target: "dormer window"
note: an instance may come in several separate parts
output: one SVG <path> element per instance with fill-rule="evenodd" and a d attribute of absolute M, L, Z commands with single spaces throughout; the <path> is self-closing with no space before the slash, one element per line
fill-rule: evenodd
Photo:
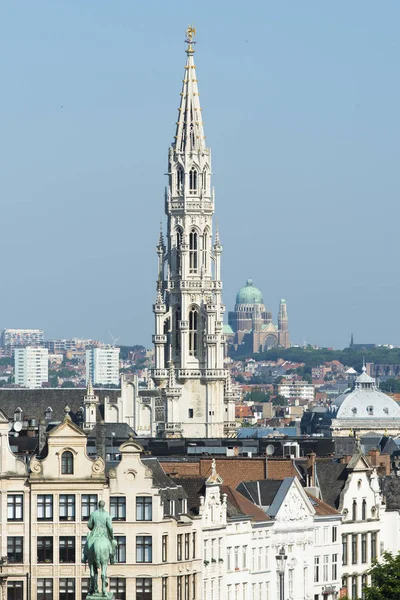
<path fill-rule="evenodd" d="M 73 455 L 71 451 L 64 451 L 61 458 L 61 473 L 64 474 L 69 474 L 67 475 L 73 474 L 74 470 L 74 459 Z"/>
<path fill-rule="evenodd" d="M 14 412 L 14 421 L 22 421 L 22 410 L 19 406 Z"/>
<path fill-rule="evenodd" d="M 198 175 L 197 170 L 193 167 L 192 167 L 189 172 L 189 194 L 195 194 L 197 193 L 198 185 Z"/>
<path fill-rule="evenodd" d="M 46 420 L 51 420 L 53 411 L 51 407 L 47 407 L 44 414 Z"/>

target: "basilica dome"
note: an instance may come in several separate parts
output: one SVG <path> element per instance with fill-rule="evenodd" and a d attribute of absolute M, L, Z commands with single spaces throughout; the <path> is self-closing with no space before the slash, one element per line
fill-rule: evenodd
<path fill-rule="evenodd" d="M 373 427 L 375 421 L 400 419 L 400 408 L 396 401 L 386 394 L 380 391 L 376 384 L 376 380 L 367 375 L 365 366 L 363 366 L 362 373 L 355 381 L 355 386 L 353 391 L 340 395 L 332 404 L 329 409 L 330 415 L 332 419 L 357 421 L 358 420 L 370 420 Z"/>
<path fill-rule="evenodd" d="M 236 297 L 236 304 L 263 304 L 263 299 L 262 292 L 257 288 L 253 285 L 253 281 L 250 279 L 248 279 L 245 286 L 240 289 Z"/>

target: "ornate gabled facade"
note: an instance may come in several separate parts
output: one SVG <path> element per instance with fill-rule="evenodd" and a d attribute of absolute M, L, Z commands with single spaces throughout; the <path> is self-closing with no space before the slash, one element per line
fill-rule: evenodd
<path fill-rule="evenodd" d="M 222 286 L 220 268 L 222 248 L 217 231 L 213 241 L 214 192 L 211 183 L 211 150 L 206 147 L 194 59 L 193 37 L 195 30 L 190 26 L 187 31 L 187 55 L 175 138 L 169 150 L 168 163 L 168 183 L 165 201 L 165 210 L 167 217 L 167 244 L 161 231 L 157 248 L 158 264 L 157 298 L 153 308 L 155 316 L 155 332 L 153 339 L 155 350 L 155 366 L 151 377 L 162 390 L 162 395 L 155 407 L 156 434 L 167 437 L 221 437 L 235 432 L 234 403 L 233 396 L 226 392 L 228 375 L 224 367 L 224 350 L 223 317 L 225 308 L 222 302 Z"/>

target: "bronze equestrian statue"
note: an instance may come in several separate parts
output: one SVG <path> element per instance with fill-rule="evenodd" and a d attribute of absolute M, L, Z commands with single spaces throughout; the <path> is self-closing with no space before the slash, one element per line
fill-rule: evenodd
<path fill-rule="evenodd" d="M 105 504 L 102 499 L 98 504 L 98 509 L 91 514 L 88 523 L 88 527 L 90 530 L 84 549 L 84 562 L 89 564 L 90 572 L 90 584 L 89 593 L 87 600 L 95 600 L 103 598 L 112 599 L 114 595 L 113 593 L 107 593 L 106 589 L 108 585 L 107 579 L 107 572 L 108 560 L 112 565 L 115 561 L 115 556 L 117 543 L 114 537 L 111 517 L 105 509 Z M 99 594 L 98 583 L 98 575 L 99 569 L 101 573 L 102 590 Z"/>

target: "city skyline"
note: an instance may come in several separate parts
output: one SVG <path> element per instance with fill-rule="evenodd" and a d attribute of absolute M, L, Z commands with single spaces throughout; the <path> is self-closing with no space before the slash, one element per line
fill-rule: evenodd
<path fill-rule="evenodd" d="M 231 15 L 227 24 L 222 7 L 213 7 L 213 20 L 182 10 L 178 20 L 163 6 L 156 16 L 144 7 L 131 7 L 126 1 L 111 10 L 99 2 L 95 14 L 87 7 L 77 20 L 78 5 L 55 7 L 43 1 L 35 9 L 27 7 L 21 22 L 15 7 L 4 7 L 3 22 L 8 24 L 0 43 L 3 56 L 12 56 L 5 64 L 5 93 L 0 102 L 7 119 L 2 153 L 4 222 L 0 245 L 3 256 L 12 248 L 10 266 L 3 274 L 6 289 L 13 290 L 0 298 L 1 327 L 42 327 L 47 338 L 94 337 L 109 341 L 109 331 L 120 337 L 120 344 L 151 344 L 156 259 L 157 225 L 163 211 L 165 148 L 174 134 L 171 123 L 176 113 L 176 86 L 180 84 L 184 29 L 194 19 L 198 30 L 197 65 L 208 139 L 213 148 L 217 213 L 224 252 L 223 273 L 226 310 L 232 310 L 237 290 L 249 276 L 264 293 L 266 305 L 275 311 L 282 296 L 288 301 L 292 342 L 345 347 L 353 330 L 356 341 L 400 344 L 400 329 L 394 307 L 399 284 L 393 280 L 396 264 L 394 246 L 397 208 L 393 202 L 400 185 L 395 178 L 398 86 L 391 73 L 398 56 L 394 26 L 399 7 L 389 2 L 385 11 L 358 2 L 342 11 L 339 7 L 318 7 L 315 2 L 305 2 L 300 9 L 258 5 L 261 19 Z"/>

